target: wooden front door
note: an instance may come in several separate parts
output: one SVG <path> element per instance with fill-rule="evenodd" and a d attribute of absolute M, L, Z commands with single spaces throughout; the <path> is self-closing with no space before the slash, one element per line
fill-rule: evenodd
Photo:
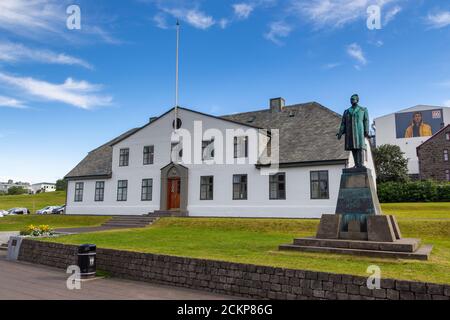
<path fill-rule="evenodd" d="M 180 178 L 169 178 L 168 181 L 168 199 L 167 208 L 168 210 L 175 209 L 180 209 Z"/>

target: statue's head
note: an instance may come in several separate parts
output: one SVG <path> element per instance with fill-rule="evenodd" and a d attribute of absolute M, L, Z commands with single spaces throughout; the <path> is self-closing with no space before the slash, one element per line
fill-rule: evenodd
<path fill-rule="evenodd" d="M 359 101 L 359 96 L 356 94 L 355 94 L 351 96 L 351 104 L 353 105 L 357 105 Z"/>

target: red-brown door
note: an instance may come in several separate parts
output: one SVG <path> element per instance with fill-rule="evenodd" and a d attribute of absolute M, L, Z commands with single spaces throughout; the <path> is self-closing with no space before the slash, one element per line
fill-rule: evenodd
<path fill-rule="evenodd" d="M 179 209 L 180 207 L 180 178 L 171 178 L 169 179 L 168 180 L 168 203 L 167 208 L 168 210 L 173 209 Z"/>

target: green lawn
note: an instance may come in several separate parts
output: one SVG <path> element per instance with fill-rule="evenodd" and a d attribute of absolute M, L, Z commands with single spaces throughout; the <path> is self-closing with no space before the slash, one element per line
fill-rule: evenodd
<path fill-rule="evenodd" d="M 77 227 L 98 226 L 107 221 L 111 217 L 103 216 L 60 215 L 40 215 L 33 214 L 29 215 L 17 215 L 0 218 L 0 231 L 20 231 L 25 229 L 29 224 L 37 225 L 41 225 L 43 224 L 48 225 L 52 228 L 68 228 Z"/>
<path fill-rule="evenodd" d="M 65 204 L 66 193 L 63 191 L 55 191 L 57 192 L 39 193 L 41 194 L 30 195 L 26 194 L 22 195 L 4 195 L 0 196 L 0 209 L 5 210 L 15 207 L 24 207 L 29 209 L 33 213 L 37 210 L 41 209 L 46 206 L 56 206 Z"/>
<path fill-rule="evenodd" d="M 369 258 L 341 255 L 277 251 L 278 244 L 291 242 L 294 237 L 311 236 L 315 234 L 318 220 L 272 219 L 171 218 L 163 218 L 150 227 L 142 229 L 112 231 L 66 236 L 46 240 L 70 244 L 93 243 L 100 247 L 201 258 L 283 267 L 361 275 L 366 275 L 366 270 L 369 265 L 375 264 L 381 267 L 383 277 L 387 277 L 450 284 L 450 203 L 417 203 L 413 204 L 394 204 L 382 205 L 386 212 L 397 214 L 401 230 L 404 237 L 421 237 L 424 243 L 434 244 L 433 252 L 430 261 L 398 260 Z"/>

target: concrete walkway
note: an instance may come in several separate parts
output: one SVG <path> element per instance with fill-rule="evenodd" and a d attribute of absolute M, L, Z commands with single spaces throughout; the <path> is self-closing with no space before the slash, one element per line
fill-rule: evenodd
<path fill-rule="evenodd" d="M 69 290 L 66 286 L 66 281 L 69 276 L 63 270 L 22 262 L 13 262 L 5 260 L 5 255 L 0 253 L 0 300 L 12 300 L 19 299 L 32 300 L 39 299 L 52 300 L 56 299 L 69 300 L 77 299 L 90 300 L 106 299 L 107 300 L 124 300 L 128 299 L 143 300 L 212 300 L 237 299 L 233 297 L 200 291 L 182 288 L 165 286 L 142 282 L 125 280 L 113 278 L 97 279 L 81 282 L 81 290 Z"/>
<path fill-rule="evenodd" d="M 10 237 L 12 236 L 16 236 L 20 234 L 20 232 L 16 231 L 9 231 L 5 232 L 0 232 L 0 245 L 8 242 Z"/>

